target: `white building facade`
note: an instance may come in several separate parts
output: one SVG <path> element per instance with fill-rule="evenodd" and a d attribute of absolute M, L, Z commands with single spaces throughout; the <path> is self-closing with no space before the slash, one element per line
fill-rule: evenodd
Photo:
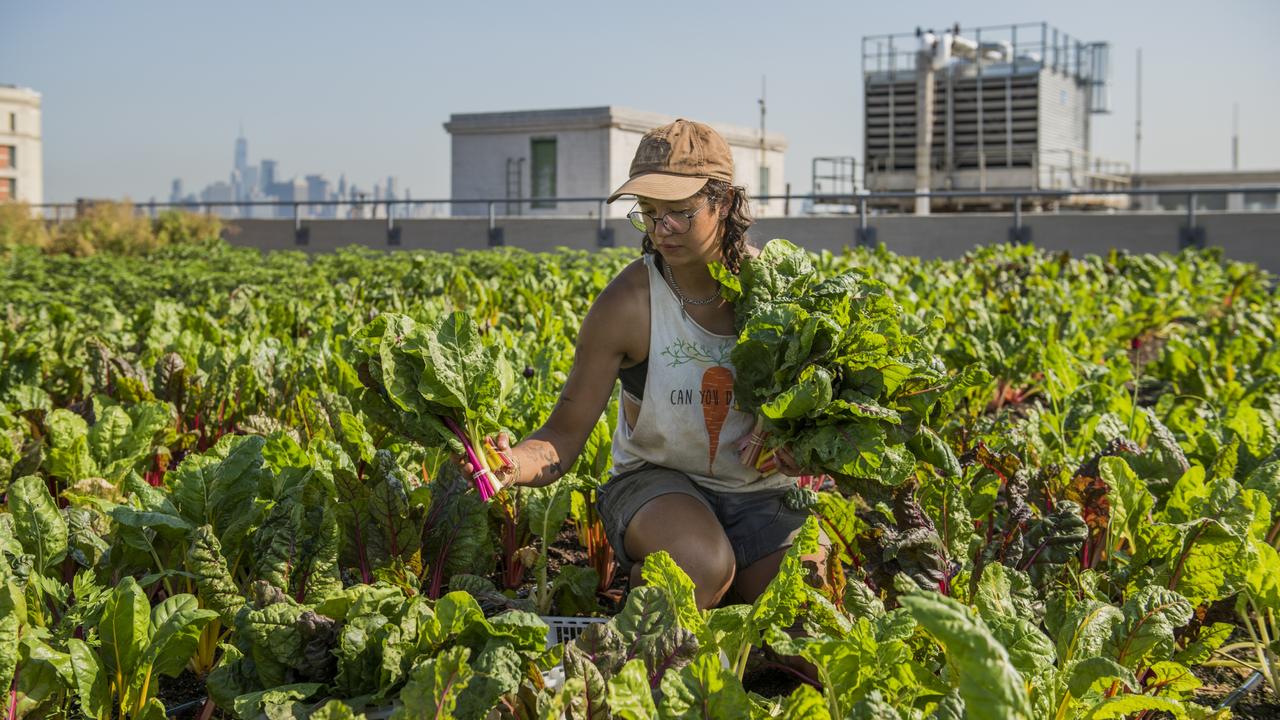
<path fill-rule="evenodd" d="M 495 213 L 506 215 L 599 217 L 599 202 L 556 202 L 539 198 L 604 198 L 628 179 L 630 163 L 644 133 L 676 119 L 665 115 L 611 106 L 601 107 L 513 112 L 453 114 L 444 127 L 450 133 L 452 153 L 451 196 L 453 200 L 496 200 Z M 784 155 L 787 143 L 781 135 L 770 133 L 761 138 L 760 131 L 710 122 L 731 146 L 735 165 L 735 184 L 744 186 L 752 197 L 785 194 Z M 489 211 L 488 202 L 454 203 L 451 213 L 456 216 L 486 215 Z M 752 201 L 752 209 L 756 216 L 782 215 L 784 200 Z M 625 198 L 606 208 L 607 217 L 623 217 L 632 208 Z"/>
<path fill-rule="evenodd" d="M 41 95 L 34 90 L 10 85 L 0 85 L 0 202 L 15 200 L 32 204 L 39 204 L 44 202 L 41 115 Z"/>

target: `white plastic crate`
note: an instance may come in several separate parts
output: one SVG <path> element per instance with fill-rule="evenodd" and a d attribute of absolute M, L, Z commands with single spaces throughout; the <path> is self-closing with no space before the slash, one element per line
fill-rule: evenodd
<path fill-rule="evenodd" d="M 594 624 L 607 622 L 608 618 L 590 617 L 541 616 L 541 618 L 548 626 L 546 646 L 550 648 L 556 645 L 568 642 L 575 639 Z"/>
<path fill-rule="evenodd" d="M 548 626 L 546 645 L 548 649 L 556 645 L 569 642 L 575 639 L 594 624 L 607 622 L 608 618 L 587 617 L 539 616 Z M 548 689 L 556 690 L 564 683 L 565 677 L 562 663 L 543 673 L 543 678 Z"/>

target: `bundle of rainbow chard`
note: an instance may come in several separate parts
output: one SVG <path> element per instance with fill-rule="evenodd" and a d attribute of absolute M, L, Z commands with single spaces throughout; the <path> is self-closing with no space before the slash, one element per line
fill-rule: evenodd
<path fill-rule="evenodd" d="M 466 458 L 474 469 L 473 480 L 482 499 L 490 500 L 501 487 L 494 471 L 511 467 L 511 459 L 497 449 L 489 438 L 502 431 L 498 418 L 514 382 L 514 372 L 499 347 L 483 345 L 477 326 L 466 313 L 455 312 L 423 325 L 402 314 L 381 314 L 351 337 L 349 359 L 365 389 L 361 394 L 361 405 L 364 412 L 396 433 L 426 445 L 441 441 Z"/>
<path fill-rule="evenodd" d="M 986 382 L 985 372 L 975 366 L 950 374 L 940 360 L 926 349 L 920 338 L 941 329 L 941 317 L 906 315 L 888 294 L 886 286 L 854 268 L 824 279 L 816 271 L 808 253 L 783 239 L 770 240 L 758 257 L 744 259 L 736 277 L 718 264 L 710 268 L 722 285 L 722 294 L 734 303 L 738 341 L 730 357 L 736 369 L 734 395 L 741 408 L 758 416 L 755 430 L 741 448 L 740 460 L 767 472 L 777 465 L 772 451 L 786 446 L 800 467 L 818 473 L 869 480 L 896 487 L 914 473 L 917 460 L 928 462 L 945 474 L 959 473 L 957 456 L 929 426 L 952 409 L 968 387 Z"/>

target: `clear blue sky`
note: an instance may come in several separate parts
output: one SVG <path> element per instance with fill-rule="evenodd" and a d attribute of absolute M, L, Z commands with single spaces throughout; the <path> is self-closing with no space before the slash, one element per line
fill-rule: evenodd
<path fill-rule="evenodd" d="M 1135 49 L 1143 48 L 1143 170 L 1226 169 L 1230 163 L 1231 104 L 1239 101 L 1242 169 L 1280 169 L 1279 1 L 1273 0 L 1149 0 L 832 2 L 402 2 L 97 0 L 0 0 L 0 81 L 34 88 L 43 94 L 45 193 L 48 202 L 85 197 L 167 198 L 170 178 L 181 177 L 190 191 L 229 174 L 238 124 L 244 122 L 252 161 L 275 158 L 284 177 L 321 172 L 336 181 L 339 170 L 365 188 L 392 174 L 417 197 L 449 196 L 449 142 L 442 125 L 451 113 L 617 104 L 696 119 L 757 126 L 760 75 L 768 75 L 768 128 L 789 138 L 786 177 L 796 192 L 807 192 L 813 155 L 862 155 L 860 38 L 864 35 L 911 31 L 918 25 L 934 28 L 1046 21 L 1077 37 L 1112 43 L 1112 114 L 1094 117 L 1094 151 L 1117 160 L 1133 160 Z"/>

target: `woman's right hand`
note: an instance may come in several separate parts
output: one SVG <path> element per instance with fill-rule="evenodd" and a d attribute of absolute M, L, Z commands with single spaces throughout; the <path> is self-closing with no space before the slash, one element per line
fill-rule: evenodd
<path fill-rule="evenodd" d="M 514 482 L 517 468 L 514 464 L 503 468 L 491 468 L 496 478 L 503 487 L 510 485 Z M 510 459 L 512 450 L 510 443 L 510 439 L 507 433 L 503 432 L 492 438 L 497 451 Z M 459 464 L 463 471 L 470 477 L 478 470 L 465 455 L 460 455 L 458 459 Z"/>

